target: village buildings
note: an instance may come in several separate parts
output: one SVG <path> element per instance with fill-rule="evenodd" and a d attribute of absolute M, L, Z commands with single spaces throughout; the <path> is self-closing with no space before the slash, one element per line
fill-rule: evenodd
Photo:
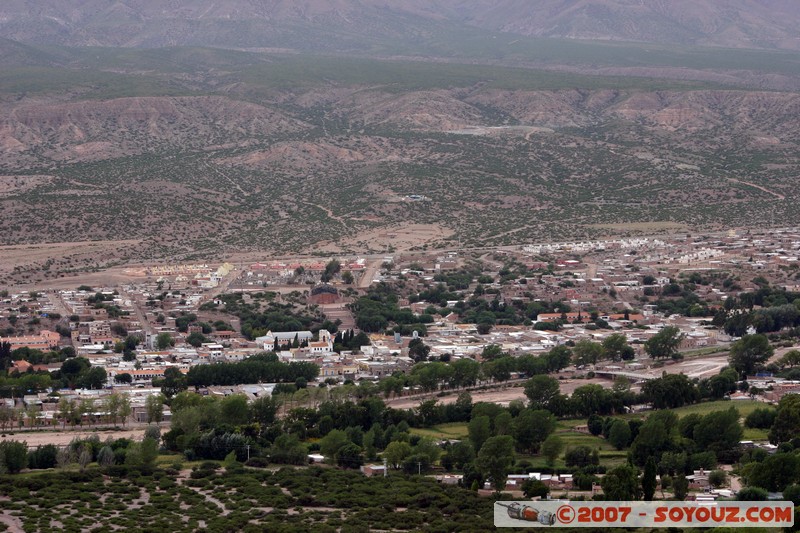
<path fill-rule="evenodd" d="M 682 333 L 681 351 L 727 346 L 733 339 L 709 324 L 709 317 L 667 316 L 644 298 L 692 275 L 722 271 L 735 273 L 739 291 L 754 291 L 759 286 L 751 280 L 761 276 L 792 291 L 799 289 L 800 230 L 787 229 L 761 233 L 732 231 L 717 235 L 678 235 L 530 245 L 498 249 L 485 265 L 492 282 L 483 284 L 485 299 L 507 303 L 566 302 L 569 312 L 540 312 L 529 324 L 493 326 L 489 332 L 479 332 L 476 324 L 462 323 L 455 307 L 459 301 L 449 301 L 443 311 L 439 301 L 424 338 L 431 359 L 480 358 L 485 347 L 495 345 L 513 355 L 544 353 L 559 345 L 571 345 L 584 339 L 600 342 L 610 334 L 622 333 L 635 351 L 635 360 L 615 365 L 633 372 L 658 373 L 645 358 L 643 344 L 665 326 L 677 326 Z M 334 352 L 334 335 L 327 331 L 268 331 L 252 340 L 244 337 L 233 319 L 230 328 L 215 328 L 205 333 L 196 323 L 181 331 L 177 320 L 182 314 L 197 313 L 207 302 L 218 302 L 219 292 L 240 292 L 248 299 L 251 292 L 268 290 L 307 292 L 309 305 L 332 308 L 343 317 L 349 313 L 345 305 L 356 288 L 338 283 L 318 283 L 327 263 L 321 260 L 255 262 L 249 265 L 168 265 L 148 267 L 143 281 L 112 287 L 54 291 L 36 295 L 19 291 L 0 300 L 0 320 L 38 320 L 42 327 L 32 327 L 29 333 L 0 336 L 15 349 L 24 347 L 44 351 L 69 346 L 108 373 L 108 387 L 125 388 L 114 379 L 124 373 L 132 377 L 130 387 L 146 389 L 172 365 L 185 373 L 194 365 L 242 361 L 255 354 L 275 350 L 282 361 L 312 361 L 320 367 L 319 381 L 333 383 L 364 379 L 375 380 L 400 372 L 407 372 L 415 363 L 407 356 L 411 335 L 371 335 L 369 343 L 353 351 Z M 420 285 L 433 283 L 436 274 L 460 269 L 464 263 L 458 252 L 433 253 L 379 260 L 388 267 L 373 277 Z M 497 269 L 507 259 L 530 268 L 531 275 L 500 283 Z M 764 398 L 775 402 L 784 394 L 800 391 L 798 384 L 780 381 L 764 385 Z M 341 259 L 343 271 L 365 276 L 370 261 L 358 257 Z M 715 288 L 702 293 L 703 302 L 712 307 L 722 305 L 730 293 Z M 120 352 L 120 343 L 132 333 L 142 337 L 132 359 Z M 11 372 L 54 371 L 58 365 L 37 365 L 17 360 Z M 400 300 L 400 305 L 417 314 L 426 313 L 432 302 Z M 192 347 L 186 341 L 193 332 L 203 334 L 208 341 Z M 155 340 L 166 332 L 175 344 L 159 350 Z M 562 324 L 557 330 L 534 326 L 553 321 Z M 609 327 L 593 327 L 598 318 Z"/>

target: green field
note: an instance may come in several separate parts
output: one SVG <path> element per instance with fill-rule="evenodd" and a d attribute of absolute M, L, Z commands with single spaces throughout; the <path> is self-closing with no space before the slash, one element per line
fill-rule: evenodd
<path fill-rule="evenodd" d="M 743 440 L 762 441 L 768 440 L 768 430 L 753 428 L 744 428 L 743 436 Z"/>
<path fill-rule="evenodd" d="M 410 428 L 410 433 L 421 436 L 441 440 L 460 440 L 466 438 L 468 435 L 467 423 L 447 423 L 445 424 L 436 425 L 429 428 Z"/>
<path fill-rule="evenodd" d="M 760 408 L 771 407 L 760 401 L 741 400 L 743 401 L 718 401 L 701 403 L 674 409 L 672 410 L 680 417 L 686 416 L 690 414 L 696 414 L 705 415 L 717 411 L 726 410 L 734 406 L 739 412 L 742 417 L 745 417 L 756 409 Z"/>

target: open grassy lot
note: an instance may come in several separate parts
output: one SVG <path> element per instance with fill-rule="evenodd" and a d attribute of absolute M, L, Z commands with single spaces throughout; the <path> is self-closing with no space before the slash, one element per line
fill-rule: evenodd
<path fill-rule="evenodd" d="M 679 417 L 683 417 L 692 414 L 706 415 L 712 412 L 726 410 L 731 407 L 735 407 L 743 418 L 755 410 L 761 408 L 770 408 L 771 406 L 760 401 L 742 400 L 740 401 L 719 401 L 705 402 L 672 409 Z M 587 421 L 585 418 L 576 418 L 572 419 L 565 419 L 557 421 L 557 428 L 564 430 L 573 429 L 578 426 L 586 425 Z M 643 412 L 620 415 L 614 415 L 619 418 L 632 419 L 639 418 L 644 419 L 655 411 L 645 411 Z"/>
<path fill-rule="evenodd" d="M 430 428 L 411 428 L 410 431 L 413 434 L 436 439 L 453 439 L 458 440 L 466 438 L 468 435 L 467 423 L 447 423 L 434 426 Z"/>
<path fill-rule="evenodd" d="M 766 404 L 758 401 L 741 400 L 743 401 L 724 401 L 706 402 L 678 408 L 673 410 L 679 417 L 686 416 L 690 414 L 697 414 L 704 415 L 716 411 L 726 410 L 734 406 L 739 412 L 742 417 L 746 417 L 750 413 L 759 408 L 770 407 Z"/>

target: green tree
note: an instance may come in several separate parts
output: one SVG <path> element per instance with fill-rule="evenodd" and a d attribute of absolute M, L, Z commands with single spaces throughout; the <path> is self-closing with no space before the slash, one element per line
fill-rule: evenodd
<path fill-rule="evenodd" d="M 276 417 L 280 403 L 276 397 L 266 396 L 262 396 L 253 401 L 250 405 L 250 418 L 263 426 L 268 426 L 275 422 Z"/>
<path fill-rule="evenodd" d="M 645 464 L 645 466 L 641 482 L 643 498 L 646 501 L 652 501 L 654 495 L 657 487 L 656 468 L 656 463 L 654 457 L 649 457 Z"/>
<path fill-rule="evenodd" d="M 502 491 L 505 487 L 509 470 L 513 464 L 514 460 L 514 441 L 512 437 L 507 435 L 489 437 L 479 451 L 475 462 L 476 466 L 484 475 L 492 480 L 492 484 L 497 492 Z"/>
<path fill-rule="evenodd" d="M 797 436 L 800 432 L 800 395 L 790 394 L 782 397 L 779 403 L 776 418 L 769 432 L 769 439 L 771 443 L 778 444 L 788 442 Z"/>
<path fill-rule="evenodd" d="M 124 427 L 126 423 L 132 412 L 132 408 L 129 396 L 123 393 L 119 403 L 118 414 L 122 423 L 123 427 Z"/>
<path fill-rule="evenodd" d="M 199 332 L 194 331 L 186 337 L 186 342 L 193 347 L 198 348 L 204 343 L 210 342 L 206 336 Z"/>
<path fill-rule="evenodd" d="M 336 457 L 337 465 L 344 468 L 359 468 L 363 462 L 362 457 L 362 451 L 361 447 L 353 443 L 347 443 L 338 450 Z"/>
<path fill-rule="evenodd" d="M 676 500 L 683 501 L 686 497 L 688 493 L 688 481 L 686 477 L 682 474 L 681 474 L 674 477 L 672 483 L 674 496 Z"/>
<path fill-rule="evenodd" d="M 672 442 L 670 432 L 662 420 L 655 419 L 651 416 L 641 426 L 638 433 L 631 446 L 631 457 L 635 465 L 644 465 L 649 457 L 654 457 L 659 461 L 662 453 L 670 448 Z"/>
<path fill-rule="evenodd" d="M 770 344 L 768 339 L 765 335 L 759 334 L 753 335 L 746 335 L 731 345 L 729 360 L 730 366 L 743 375 L 749 375 L 753 374 L 757 367 L 766 362 L 774 353 L 774 349 Z"/>
<path fill-rule="evenodd" d="M 573 360 L 574 364 L 579 366 L 586 365 L 594 365 L 604 357 L 604 351 L 601 344 L 587 340 L 579 340 L 572 349 L 573 355 Z"/>
<path fill-rule="evenodd" d="M 399 468 L 404 459 L 411 455 L 412 450 L 409 443 L 400 441 L 395 441 L 390 443 L 389 443 L 382 453 L 383 458 L 386 459 L 387 463 L 395 469 Z"/>
<path fill-rule="evenodd" d="M 679 358 L 678 348 L 683 337 L 678 327 L 673 326 L 669 326 L 664 328 L 658 333 L 645 342 L 645 350 L 653 359 Z"/>
<path fill-rule="evenodd" d="M 469 438 L 475 450 L 480 450 L 485 441 L 491 436 L 491 425 L 489 417 L 484 415 L 475 417 L 468 423 L 468 432 Z"/>
<path fill-rule="evenodd" d="M 666 452 L 662 454 L 659 464 L 659 468 L 662 472 L 666 472 L 670 475 L 674 475 L 677 473 L 683 474 L 685 471 L 688 459 L 687 453 L 685 451 L 681 452 Z"/>
<path fill-rule="evenodd" d="M 115 457 L 113 449 L 107 445 L 99 450 L 97 459 L 98 465 L 104 468 L 107 468 L 111 466 L 115 463 Z"/>
<path fill-rule="evenodd" d="M 188 387 L 188 381 L 186 376 L 176 367 L 168 367 L 164 373 L 164 377 L 161 388 L 161 391 L 165 398 L 169 400 L 179 393 L 186 390 Z"/>
<path fill-rule="evenodd" d="M 170 334 L 166 332 L 162 332 L 157 335 L 156 340 L 156 345 L 157 349 L 161 351 L 165 350 L 169 347 L 174 345 L 175 341 Z"/>
<path fill-rule="evenodd" d="M 541 481 L 536 479 L 530 479 L 523 482 L 521 488 L 524 494 L 528 498 L 533 498 L 537 497 L 545 499 L 549 492 L 549 487 Z"/>
<path fill-rule="evenodd" d="M 766 489 L 759 487 L 745 487 L 738 492 L 736 498 L 739 501 L 768 501 L 768 493 Z"/>
<path fill-rule="evenodd" d="M 589 431 L 592 435 L 597 436 L 601 434 L 603 430 L 604 419 L 597 414 L 593 412 L 588 418 L 587 423 L 587 427 Z"/>
<path fill-rule="evenodd" d="M 430 347 L 424 344 L 423 340 L 420 338 L 415 338 L 410 341 L 408 347 L 408 356 L 416 362 L 418 363 L 420 362 L 427 361 L 430 351 Z"/>
<path fill-rule="evenodd" d="M 77 385 L 83 388 L 90 389 L 102 389 L 106 385 L 107 379 L 107 374 L 105 369 L 100 367 L 93 367 L 83 372 L 82 372 L 77 381 Z"/>
<path fill-rule="evenodd" d="M 608 440 L 617 450 L 621 450 L 625 448 L 630 444 L 631 438 L 631 432 L 630 425 L 624 420 L 615 418 L 610 427 Z"/>
<path fill-rule="evenodd" d="M 567 347 L 563 345 L 560 345 L 553 348 L 544 356 L 547 363 L 547 370 L 550 372 L 557 372 L 569 366 L 572 356 L 571 350 Z"/>
<path fill-rule="evenodd" d="M 781 491 L 786 487 L 796 481 L 800 472 L 800 458 L 793 453 L 776 453 L 769 456 L 759 463 L 754 462 L 749 463 L 742 468 L 742 475 L 749 486 L 761 487 L 770 491 Z"/>
<path fill-rule="evenodd" d="M 626 336 L 621 333 L 614 333 L 602 340 L 602 347 L 605 353 L 605 357 L 616 362 L 623 360 L 628 360 L 633 359 L 635 352 L 633 348 L 628 345 Z"/>
<path fill-rule="evenodd" d="M 733 450 L 738 447 L 743 435 L 743 429 L 739 421 L 739 412 L 732 407 L 725 411 L 712 412 L 704 416 L 694 428 L 693 435 L 695 443 L 700 450 L 712 451 L 718 453 Z"/>
<path fill-rule="evenodd" d="M 560 392 L 560 386 L 558 380 L 546 375 L 537 375 L 525 382 L 524 390 L 526 396 L 529 400 L 529 407 L 532 409 L 548 409 L 554 398 L 558 396 Z"/>
<path fill-rule="evenodd" d="M 577 413 L 587 417 L 594 413 L 607 414 L 612 413 L 614 406 L 614 400 L 610 391 L 597 384 L 589 384 L 576 388 L 571 397 L 573 407 Z"/>
<path fill-rule="evenodd" d="M 338 453 L 340 449 L 350 442 L 345 432 L 337 429 L 331 431 L 320 440 L 320 450 L 329 462 L 336 463 L 338 457 Z"/>
<path fill-rule="evenodd" d="M 56 417 L 63 422 L 61 426 L 65 428 L 67 422 L 70 418 L 70 415 L 72 411 L 72 402 L 65 397 L 61 397 L 58 403 Z"/>
<path fill-rule="evenodd" d="M 158 454 L 158 444 L 156 440 L 147 436 L 141 443 L 140 449 L 141 465 L 142 469 L 150 471 L 154 468 Z"/>
<path fill-rule="evenodd" d="M 333 279 L 333 277 L 341 271 L 341 263 L 337 259 L 333 259 L 328 262 L 323 273 L 321 277 L 321 281 L 325 283 Z"/>
<path fill-rule="evenodd" d="M 546 438 L 542 444 L 540 449 L 541 453 L 545 458 L 548 466 L 553 467 L 558 457 L 565 448 L 565 444 L 562 438 L 554 434 L 552 434 Z"/>
<path fill-rule="evenodd" d="M 783 501 L 792 501 L 795 506 L 800 506 L 800 485 L 796 484 L 793 484 L 786 487 L 783 492 Z"/>
<path fill-rule="evenodd" d="M 164 396 L 161 394 L 150 394 L 145 401 L 145 408 L 147 415 L 147 419 L 148 423 L 152 423 L 159 424 L 163 419 L 163 412 Z"/>
<path fill-rule="evenodd" d="M 745 419 L 744 424 L 746 428 L 770 429 L 774 423 L 777 415 L 776 409 L 772 408 L 758 408 L 751 412 Z"/>
<path fill-rule="evenodd" d="M 475 458 L 475 451 L 470 441 L 462 441 L 452 445 L 447 453 L 450 462 L 458 469 L 463 469 L 465 465 L 472 462 Z"/>
<path fill-rule="evenodd" d="M 727 481 L 727 473 L 723 470 L 716 469 L 709 473 L 708 481 L 713 487 L 718 488 L 726 485 Z"/>
<path fill-rule="evenodd" d="M 125 384 L 131 384 L 133 381 L 133 377 L 130 373 L 124 372 L 125 373 L 116 374 L 118 375 L 114 376 L 114 380 L 116 383 Z"/>
<path fill-rule="evenodd" d="M 227 423 L 235 426 L 239 425 L 243 425 L 247 423 L 249 419 L 249 411 L 247 401 L 247 397 L 243 394 L 233 394 L 227 396 L 221 400 L 220 407 L 222 419 Z"/>
<path fill-rule="evenodd" d="M 436 442 L 432 439 L 423 437 L 418 442 L 413 448 L 412 454 L 417 456 L 422 455 L 426 456 L 430 464 L 433 464 L 438 461 L 441 455 L 442 451 Z"/>
<path fill-rule="evenodd" d="M 653 407 L 657 409 L 674 408 L 693 403 L 699 399 L 699 392 L 695 386 L 686 375 L 680 374 L 670 374 L 660 378 L 649 380 L 642 387 L 642 392 L 646 399 L 653 404 Z"/>
<path fill-rule="evenodd" d="M 503 352 L 502 347 L 495 344 L 491 344 L 484 347 L 480 358 L 484 361 L 491 361 L 506 356 L 507 354 Z"/>
<path fill-rule="evenodd" d="M 538 410 L 524 409 L 518 416 L 514 425 L 514 434 L 518 448 L 522 451 L 526 451 L 537 452 L 542 442 L 555 430 L 556 424 L 556 420 L 552 413 L 543 409 Z"/>
<path fill-rule="evenodd" d="M 28 457 L 27 442 L 11 441 L 0 442 L 0 468 L 4 468 L 6 472 L 13 474 L 18 473 L 27 466 Z"/>
<path fill-rule="evenodd" d="M 284 433 L 277 437 L 269 450 L 269 457 L 272 462 L 283 464 L 302 465 L 307 462 L 307 451 L 304 445 L 301 443 L 296 435 Z"/>
<path fill-rule="evenodd" d="M 800 350 L 794 349 L 785 353 L 777 362 L 778 365 L 783 368 L 787 367 L 792 367 L 800 365 Z"/>
<path fill-rule="evenodd" d="M 609 471 L 601 480 L 601 484 L 606 500 L 613 501 L 633 501 L 639 499 L 640 493 L 638 474 L 637 468 L 630 466 L 618 466 Z"/>
<path fill-rule="evenodd" d="M 590 447 L 581 445 L 567 450 L 565 454 L 565 463 L 567 467 L 573 467 L 582 468 L 587 466 L 596 465 L 599 463 L 593 451 Z"/>
<path fill-rule="evenodd" d="M 450 379 L 450 386 L 456 388 L 473 385 L 477 382 L 480 371 L 480 364 L 472 359 L 465 358 L 461 358 L 450 364 L 452 371 L 452 375 Z"/>
<path fill-rule="evenodd" d="M 494 420 L 494 434 L 497 435 L 511 434 L 514 428 L 513 418 L 510 412 L 506 411 L 499 414 Z"/>
<path fill-rule="evenodd" d="M 114 425 L 116 425 L 119 418 L 123 402 L 123 395 L 115 392 L 104 399 L 103 407 Z"/>

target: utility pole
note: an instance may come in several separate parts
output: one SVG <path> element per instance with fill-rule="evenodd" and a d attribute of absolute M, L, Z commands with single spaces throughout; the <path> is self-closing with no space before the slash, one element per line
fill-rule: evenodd
<path fill-rule="evenodd" d="M 384 458 L 383 461 L 384 469 L 383 476 L 384 478 L 387 477 L 388 471 L 388 462 L 387 458 Z"/>
<path fill-rule="evenodd" d="M 250 449 L 251 445 L 247 444 L 249 445 L 246 445 L 247 453 L 247 459 L 249 462 L 250 456 Z"/>
<path fill-rule="evenodd" d="M 417 461 L 418 469 L 418 475 L 421 475 L 421 462 L 419 461 Z"/>

